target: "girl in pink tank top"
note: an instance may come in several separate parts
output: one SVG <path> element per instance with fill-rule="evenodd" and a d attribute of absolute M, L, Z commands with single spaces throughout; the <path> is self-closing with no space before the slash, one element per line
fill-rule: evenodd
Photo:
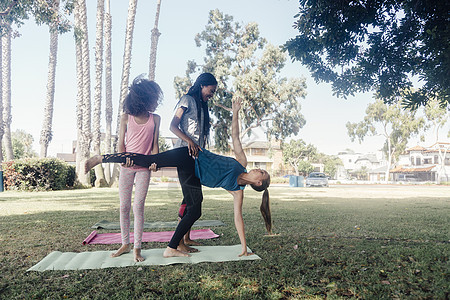
<path fill-rule="evenodd" d="M 163 94 L 161 89 L 156 82 L 145 79 L 141 77 L 137 77 L 129 88 L 129 92 L 124 101 L 123 106 L 124 113 L 121 117 L 119 134 L 118 149 L 119 152 L 134 152 L 148 155 L 159 153 L 158 139 L 159 135 L 160 116 L 153 113 L 161 101 Z M 131 251 L 130 234 L 130 221 L 131 201 L 133 185 L 135 185 L 135 194 L 133 206 L 134 222 L 134 259 L 137 263 L 145 259 L 141 254 L 141 247 L 143 231 L 145 201 L 148 190 L 151 170 L 138 166 L 128 167 L 122 164 L 119 179 L 120 219 L 122 246 L 110 256 L 117 257 L 124 253 Z"/>

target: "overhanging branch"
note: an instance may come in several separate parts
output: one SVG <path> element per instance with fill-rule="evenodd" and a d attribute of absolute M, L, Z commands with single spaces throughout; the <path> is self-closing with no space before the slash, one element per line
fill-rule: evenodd
<path fill-rule="evenodd" d="M 13 7 L 18 1 L 19 0 L 13 0 L 6 9 L 2 12 L 0 12 L 0 16 L 5 16 L 9 14 Z"/>

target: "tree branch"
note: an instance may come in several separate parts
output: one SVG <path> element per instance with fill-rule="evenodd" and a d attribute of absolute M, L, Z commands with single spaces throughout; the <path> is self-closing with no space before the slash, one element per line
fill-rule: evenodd
<path fill-rule="evenodd" d="M 13 7 L 18 1 L 19 0 L 12 0 L 12 1 L 6 9 L 2 12 L 0 12 L 0 16 L 5 16 L 9 14 Z"/>
<path fill-rule="evenodd" d="M 215 105 L 221 108 L 222 108 L 227 111 L 232 112 L 232 109 L 224 106 L 218 103 L 215 104 Z"/>

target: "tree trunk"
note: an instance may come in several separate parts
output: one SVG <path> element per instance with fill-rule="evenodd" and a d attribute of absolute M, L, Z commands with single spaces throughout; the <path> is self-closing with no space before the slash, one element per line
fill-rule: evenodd
<path fill-rule="evenodd" d="M 77 101 L 76 112 L 77 134 L 76 157 L 76 172 L 78 177 L 83 176 L 79 171 L 81 167 L 81 151 L 78 150 L 81 148 L 80 141 L 81 143 L 82 130 L 83 108 L 83 93 L 82 95 L 83 87 L 82 61 L 81 38 L 83 37 L 75 33 L 76 68 L 77 86 Z M 74 8 L 74 20 L 75 26 L 79 26 L 80 21 L 79 10 L 79 6 L 77 3 Z M 83 181 L 80 178 L 79 181 Z"/>
<path fill-rule="evenodd" d="M 101 114 L 102 86 L 103 58 L 103 35 L 104 13 L 104 0 L 97 0 L 97 7 L 96 30 L 95 64 L 95 69 L 96 73 L 95 78 L 94 99 L 93 122 L 93 146 L 94 154 L 101 154 L 100 146 L 101 144 L 101 130 L 100 126 Z M 102 187 L 107 186 L 102 164 L 98 164 L 95 168 L 96 179 L 95 184 L 96 187 Z"/>
<path fill-rule="evenodd" d="M 388 148 L 388 158 L 387 169 L 385 173 L 385 182 L 387 182 L 389 181 L 390 173 L 390 169 L 392 164 L 392 160 L 393 154 L 391 147 L 392 148 L 390 137 L 387 138 Z"/>
<path fill-rule="evenodd" d="M 441 184 L 441 179 L 445 177 L 445 181 L 448 181 L 448 177 L 446 176 L 445 167 L 445 158 L 447 153 L 450 148 L 450 146 L 443 144 L 438 143 L 439 163 L 439 169 L 437 173 L 437 178 L 436 182 L 437 184 Z"/>
<path fill-rule="evenodd" d="M 158 24 L 160 12 L 161 0 L 157 0 L 157 8 L 156 12 L 154 28 L 152 29 L 151 40 L 150 60 L 149 63 L 149 80 L 155 80 L 156 61 L 157 47 L 159 37 L 161 34 L 158 29 Z"/>
<path fill-rule="evenodd" d="M 0 114 L 0 170 L 3 171 L 2 167 L 3 157 L 3 153 L 2 146 L 1 148 L 4 132 L 3 114 L 1 112 Z M 4 67 L 0 68 L 0 112 L 4 111 L 3 110 L 3 95 L 2 97 L 3 89 L 3 79 L 2 81 L 3 75 L 3 68 Z M 0 66 L 2 66 L 3 58 L 3 50 L 1 39 L 0 40 Z"/>
<path fill-rule="evenodd" d="M 131 55 L 133 35 L 137 3 L 137 0 L 130 0 L 129 3 L 127 22 L 125 41 L 122 74 L 121 79 L 122 77 L 121 83 L 119 100 L 117 121 L 116 132 L 116 136 L 114 139 L 113 146 L 116 152 L 117 150 L 117 142 L 119 131 L 121 112 L 122 114 L 123 103 L 128 91 L 129 80 L 129 76 L 131 64 Z M 111 181 L 112 185 L 116 179 L 118 175 L 118 169 L 117 164 L 115 164 Z"/>
<path fill-rule="evenodd" d="M 77 143 L 77 175 L 81 184 L 90 186 L 89 177 L 84 171 L 84 162 L 90 157 L 91 127 L 91 110 L 90 91 L 89 46 L 88 42 L 87 19 L 86 5 L 85 0 L 79 0 L 76 2 L 75 15 L 75 25 L 80 29 L 81 33 L 77 40 L 76 50 L 77 60 L 77 80 L 78 84 L 77 101 L 78 102 L 77 117 L 78 136 Z"/>
<path fill-rule="evenodd" d="M 12 146 L 10 125 L 12 120 L 11 111 L 11 29 L 9 24 L 8 32 L 2 38 L 2 51 L 3 55 L 2 60 L 2 87 L 3 109 L 3 120 L 4 128 L 3 143 L 5 150 L 6 160 L 13 160 L 14 158 Z"/>
<path fill-rule="evenodd" d="M 52 139 L 52 126 L 53 110 L 55 90 L 56 69 L 57 61 L 58 41 L 58 37 L 57 24 L 52 24 L 49 29 L 50 35 L 50 48 L 48 70 L 47 95 L 44 110 L 44 116 L 40 139 L 40 157 L 47 157 L 48 146 Z M 54 0 L 53 4 L 53 8 L 57 11 L 59 8 L 60 0 Z"/>
<path fill-rule="evenodd" d="M 104 143 L 105 143 L 106 153 L 111 153 L 112 151 L 111 147 L 112 133 L 112 116 L 113 112 L 112 103 L 112 60 L 111 49 L 112 33 L 111 35 L 112 27 L 112 18 L 110 12 L 110 1 L 106 0 L 105 28 L 105 91 L 105 106 L 106 128 L 105 138 Z M 110 164 L 106 164 L 105 169 L 105 176 L 108 183 L 111 179 L 111 171 Z"/>

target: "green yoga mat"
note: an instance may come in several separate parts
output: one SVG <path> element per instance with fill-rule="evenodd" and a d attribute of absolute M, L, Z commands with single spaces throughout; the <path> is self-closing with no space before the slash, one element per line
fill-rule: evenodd
<path fill-rule="evenodd" d="M 144 228 L 169 228 L 174 227 L 174 228 L 178 225 L 178 221 L 174 221 L 164 222 L 159 221 L 155 222 L 144 222 Z M 113 222 L 105 220 L 102 220 L 92 226 L 91 228 L 96 229 L 109 229 L 111 230 L 120 229 L 120 222 Z M 194 225 L 192 226 L 201 227 L 222 226 L 226 226 L 226 224 L 219 220 L 199 220 L 194 223 Z M 132 221 L 129 228 L 133 228 L 133 223 Z"/>
<path fill-rule="evenodd" d="M 165 248 L 152 249 L 142 250 L 142 255 L 146 260 L 142 262 L 134 262 L 134 257 L 132 252 L 124 254 L 115 258 L 109 257 L 113 251 L 96 251 L 76 253 L 72 252 L 62 252 L 56 251 L 52 252 L 38 263 L 26 271 L 68 270 L 99 269 L 104 268 L 136 266 L 159 265 L 166 265 L 184 263 L 217 262 L 233 261 L 252 260 L 262 259 L 255 254 L 253 255 L 240 257 L 238 256 L 241 252 L 241 245 L 234 245 L 232 246 L 200 246 L 196 247 L 200 252 L 192 253 L 192 257 L 178 257 L 164 258 L 163 255 Z M 250 253 L 251 251 L 248 247 Z"/>

